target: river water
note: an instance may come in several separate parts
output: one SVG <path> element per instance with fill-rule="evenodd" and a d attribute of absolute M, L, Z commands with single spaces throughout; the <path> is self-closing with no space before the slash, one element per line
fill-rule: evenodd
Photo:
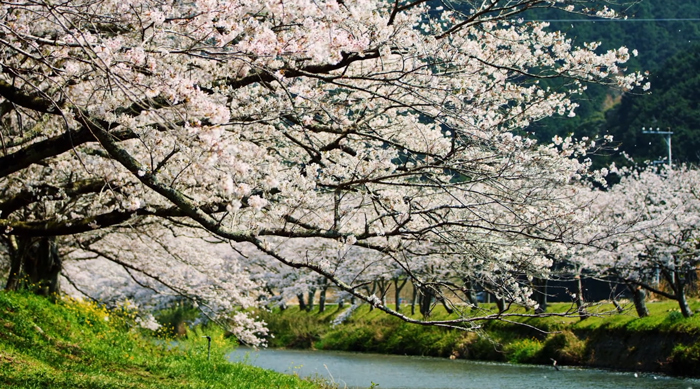
<path fill-rule="evenodd" d="M 297 374 L 301 376 L 320 376 L 339 384 L 339 388 L 369 388 L 373 383 L 378 384 L 377 389 L 489 389 L 493 388 L 574 389 L 627 388 L 700 389 L 700 380 L 675 378 L 646 373 L 621 372 L 563 367 L 557 370 L 552 366 L 518 365 L 434 358 L 309 350 L 283 350 L 271 349 L 255 350 L 239 348 L 228 355 L 230 361 L 243 361 L 256 366 L 281 372 Z"/>

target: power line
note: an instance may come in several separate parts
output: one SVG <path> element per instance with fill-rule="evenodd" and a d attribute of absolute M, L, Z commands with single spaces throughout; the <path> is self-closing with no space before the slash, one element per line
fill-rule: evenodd
<path fill-rule="evenodd" d="M 624 19 L 614 19 L 600 18 L 598 19 L 560 19 L 538 20 L 524 20 L 524 22 L 559 22 L 576 23 L 585 22 L 589 23 L 602 22 L 680 22 L 687 21 L 696 22 L 700 21 L 700 18 L 670 18 L 648 19 L 636 19 L 632 18 Z"/>

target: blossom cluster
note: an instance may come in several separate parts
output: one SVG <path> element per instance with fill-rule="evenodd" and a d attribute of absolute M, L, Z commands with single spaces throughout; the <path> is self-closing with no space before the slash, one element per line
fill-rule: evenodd
<path fill-rule="evenodd" d="M 466 13 L 424 2 L 348 1 L 203 0 L 167 2 L 156 0 L 78 0 L 56 4 L 7 2 L 0 6 L 1 59 L 0 96 L 3 144 L 0 172 L 0 220 L 3 236 L 67 236 L 60 242 L 76 262 L 66 273 L 83 285 L 91 277 L 77 275 L 100 267 L 86 259 L 92 256 L 115 263 L 136 283 L 185 295 L 219 313 L 229 313 L 244 339 L 261 329 L 234 311 L 252 305 L 250 291 L 260 289 L 237 254 L 253 247 L 258 257 L 294 268 L 304 268 L 369 302 L 371 295 L 356 292 L 364 269 L 393 273 L 398 269 L 439 269 L 425 274 L 445 274 L 457 270 L 497 287 L 496 293 L 527 305 L 530 290 L 516 279 L 545 274 L 549 264 L 543 242 L 564 243 L 577 216 L 569 200 L 581 178 L 601 179 L 588 171 L 591 162 L 580 160 L 589 144 L 567 139 L 543 146 L 517 134 L 534 122 L 555 115 L 574 116 L 576 105 L 569 98 L 584 91 L 587 83 L 599 83 L 629 89 L 642 84 L 642 75 L 621 68 L 631 55 L 626 47 L 601 53 L 596 42 L 577 47 L 563 34 L 545 24 L 513 21 L 515 15 L 542 4 L 580 13 L 579 1 L 470 1 Z M 208 245 L 196 252 L 179 227 L 199 238 L 230 241 L 230 255 L 211 254 Z M 544 86 L 540 79 L 564 78 L 560 87 Z M 264 260 L 249 266 L 266 271 Z M 364 252 L 373 261 L 359 266 Z M 114 284 L 114 294 L 125 288 Z"/>

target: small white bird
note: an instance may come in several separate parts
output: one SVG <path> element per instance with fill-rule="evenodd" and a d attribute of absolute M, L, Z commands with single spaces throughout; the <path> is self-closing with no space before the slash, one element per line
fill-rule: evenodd
<path fill-rule="evenodd" d="M 552 364 L 554 368 L 558 371 L 560 370 L 558 366 L 557 365 L 557 361 L 555 359 L 551 358 L 550 359 L 552 360 L 553 364 Z"/>

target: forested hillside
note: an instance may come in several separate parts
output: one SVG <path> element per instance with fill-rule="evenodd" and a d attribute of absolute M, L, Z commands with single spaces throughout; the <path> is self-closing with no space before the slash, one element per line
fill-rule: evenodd
<path fill-rule="evenodd" d="M 625 8 L 617 9 L 627 20 L 594 20 L 582 17 L 578 18 L 563 14 L 559 11 L 543 12 L 542 20 L 551 21 L 552 28 L 563 31 L 577 42 L 600 41 L 602 50 L 623 46 L 639 51 L 639 56 L 628 63 L 630 68 L 649 70 L 657 68 L 679 51 L 686 49 L 694 43 L 700 42 L 700 20 L 690 20 L 700 18 L 700 2 L 692 0 L 674 0 L 662 1 L 642 0 Z"/>
<path fill-rule="evenodd" d="M 628 63 L 629 69 L 649 71 L 652 88 L 649 94 L 636 93 L 622 96 L 617 92 L 598 85 L 590 87 L 586 94 L 577 100 L 580 105 L 575 118 L 551 118 L 534 125 L 532 131 L 541 142 L 549 142 L 554 135 L 594 136 L 609 133 L 622 142 L 621 149 L 637 160 L 657 159 L 666 155 L 666 146 L 661 137 L 641 134 L 641 128 L 652 126 L 665 129 L 669 127 L 674 131 L 674 161 L 700 163 L 700 158 L 696 150 L 700 149 L 700 116 L 697 111 L 699 95 L 697 91 L 700 65 L 698 58 L 700 39 L 700 2 L 689 0 L 652 1 L 644 0 L 619 10 L 626 16 L 627 20 L 594 20 L 574 17 L 555 10 L 537 10 L 531 14 L 532 20 L 546 20 L 551 22 L 551 28 L 563 31 L 578 44 L 593 41 L 601 42 L 601 50 L 625 46 L 640 53 Z"/>
<path fill-rule="evenodd" d="M 650 80 L 653 86 L 652 93 L 647 95 L 632 95 L 624 96 L 620 104 L 608 113 L 606 122 L 602 128 L 603 131 L 612 134 L 621 142 L 620 149 L 639 160 L 652 160 L 667 156 L 666 143 L 657 135 L 642 134 L 641 127 L 659 128 L 672 131 L 673 159 L 677 162 L 700 163 L 700 45 L 695 45 L 685 50 L 682 50 L 651 75 Z"/>

